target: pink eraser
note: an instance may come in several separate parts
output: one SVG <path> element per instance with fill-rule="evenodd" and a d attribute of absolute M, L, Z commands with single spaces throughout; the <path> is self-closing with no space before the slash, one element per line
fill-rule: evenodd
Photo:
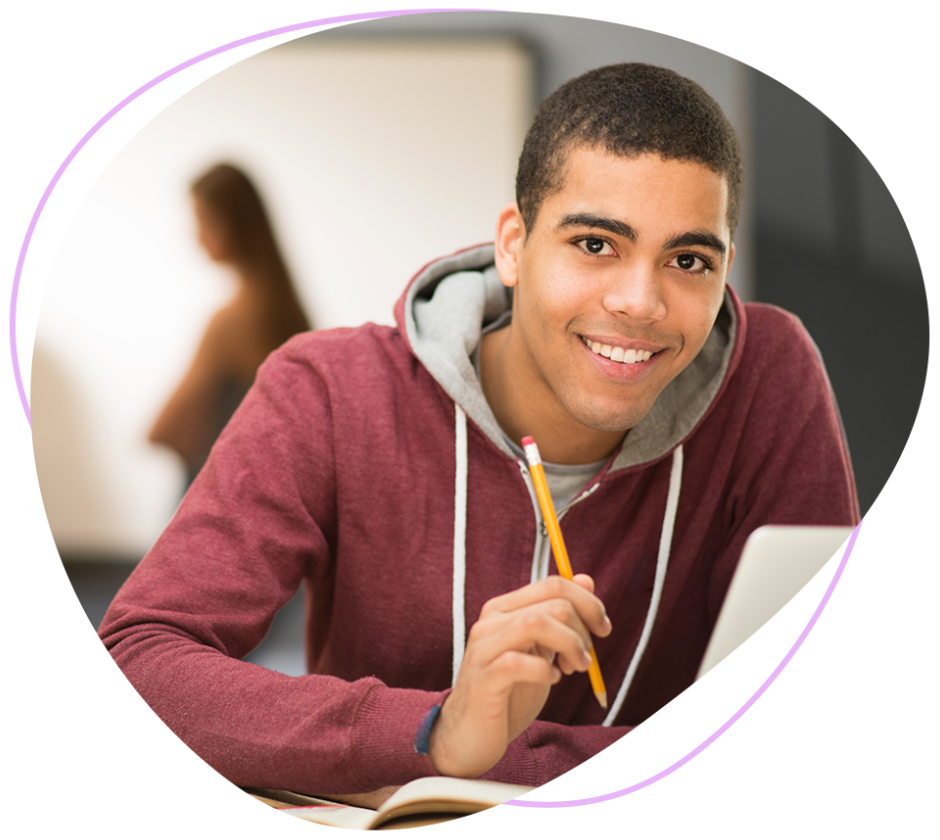
<path fill-rule="evenodd" d="M 534 439 L 530 436 L 524 436 L 521 441 L 523 448 L 529 445 L 534 444 Z"/>

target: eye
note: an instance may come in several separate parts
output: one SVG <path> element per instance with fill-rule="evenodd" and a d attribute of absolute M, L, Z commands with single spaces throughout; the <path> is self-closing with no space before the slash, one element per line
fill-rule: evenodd
<path fill-rule="evenodd" d="M 711 263 L 707 260 L 695 254 L 686 253 L 674 257 L 666 263 L 667 266 L 676 267 L 686 272 L 696 274 L 702 274 L 712 269 Z"/>
<path fill-rule="evenodd" d="M 598 256 L 612 256 L 616 254 L 610 244 L 606 240 L 596 237 L 586 237 L 576 240 L 575 244 L 591 255 Z"/>

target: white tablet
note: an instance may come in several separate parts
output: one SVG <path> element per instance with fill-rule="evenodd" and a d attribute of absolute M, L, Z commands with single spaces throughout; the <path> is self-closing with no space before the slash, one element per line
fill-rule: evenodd
<path fill-rule="evenodd" d="M 747 540 L 697 675 L 697 680 L 735 649 L 773 616 L 844 546 L 853 531 L 852 527 L 806 526 L 770 526 L 761 527 L 752 533 Z"/>

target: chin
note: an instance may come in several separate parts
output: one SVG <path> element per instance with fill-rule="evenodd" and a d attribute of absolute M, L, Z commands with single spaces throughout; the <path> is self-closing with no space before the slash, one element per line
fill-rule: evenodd
<path fill-rule="evenodd" d="M 583 425 L 593 430 L 601 432 L 624 432 L 630 430 L 641 422 L 649 412 L 651 406 L 644 407 L 632 407 L 626 410 L 622 409 L 607 411 L 591 410 L 573 411 L 569 412 Z"/>

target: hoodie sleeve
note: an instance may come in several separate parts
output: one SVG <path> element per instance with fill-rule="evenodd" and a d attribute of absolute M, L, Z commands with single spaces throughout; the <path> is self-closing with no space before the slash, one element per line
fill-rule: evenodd
<path fill-rule="evenodd" d="M 634 727 L 626 726 L 607 727 L 598 725 L 570 726 L 537 720 L 520 736 L 511 743 L 503 757 L 493 768 L 483 775 L 484 779 L 534 786 L 540 786 L 573 769 L 615 742 L 628 733 Z"/>
<path fill-rule="evenodd" d="M 436 774 L 429 757 L 415 753 L 414 738 L 421 717 L 445 695 L 441 693 L 388 687 L 373 676 L 351 681 L 320 675 L 290 677 L 240 660 L 262 641 L 274 616 L 306 579 L 315 583 L 329 579 L 336 533 L 336 501 L 329 392 L 308 365 L 287 349 L 274 355 L 262 368 L 255 385 L 218 442 L 171 523 L 116 596 L 98 633 L 125 676 L 166 725 L 213 767 L 235 784 L 322 794 L 364 792 Z"/>

